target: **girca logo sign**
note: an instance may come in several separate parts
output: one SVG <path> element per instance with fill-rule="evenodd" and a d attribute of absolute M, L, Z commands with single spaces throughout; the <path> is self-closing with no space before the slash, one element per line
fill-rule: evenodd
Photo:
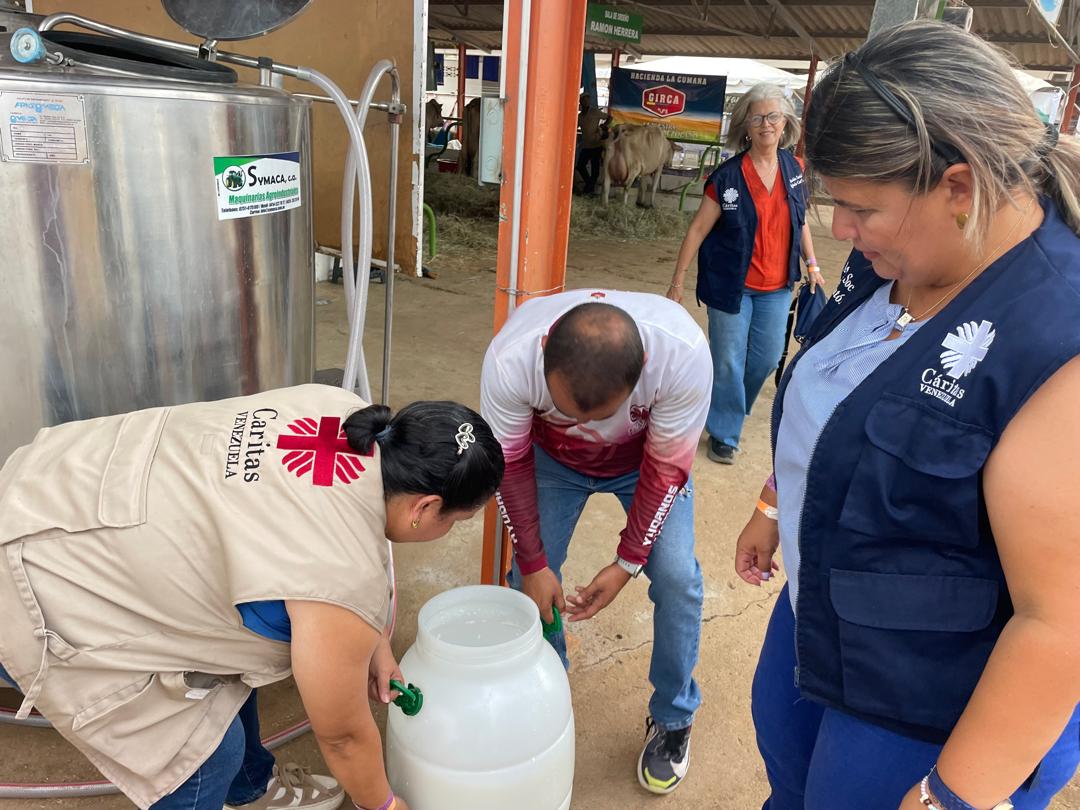
<path fill-rule="evenodd" d="M 941 344 L 944 349 L 940 354 L 941 368 L 929 367 L 922 372 L 920 383 L 920 392 L 943 402 L 953 408 L 967 393 L 959 381 L 971 373 L 986 357 L 996 335 L 991 322 L 984 320 L 978 323 L 973 321 L 961 325 L 943 339 Z"/>
<path fill-rule="evenodd" d="M 646 110 L 659 117 L 667 117 L 677 115 L 684 112 L 687 94 L 668 85 L 661 85 L 656 87 L 649 88 L 642 91 L 642 101 L 641 106 Z"/>

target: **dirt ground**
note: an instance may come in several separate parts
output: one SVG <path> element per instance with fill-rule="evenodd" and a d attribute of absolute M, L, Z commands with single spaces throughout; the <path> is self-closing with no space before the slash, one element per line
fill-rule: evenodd
<path fill-rule="evenodd" d="M 667 808 L 758 808 L 768 792 L 755 744 L 749 709 L 750 683 L 764 629 L 782 579 L 758 590 L 744 584 L 733 574 L 733 549 L 738 532 L 750 514 L 769 467 L 768 412 L 775 389 L 770 380 L 745 427 L 743 448 L 734 467 L 711 464 L 702 444 L 695 469 L 697 546 L 706 584 L 701 660 L 696 673 L 705 699 L 694 728 L 690 774 L 682 787 L 664 800 L 645 793 L 636 783 L 635 766 L 642 741 L 650 688 L 647 679 L 651 642 L 651 612 L 644 581 L 630 583 L 614 604 L 591 621 L 577 626 L 570 678 L 577 726 L 574 808 L 584 810 Z M 469 253 L 443 246 L 444 253 L 428 264 L 439 274 L 435 279 L 398 278 L 394 316 L 391 403 L 398 407 L 416 399 L 449 398 L 478 406 L 480 365 L 491 332 L 495 252 Z M 479 581 L 482 522 L 478 518 L 437 543 L 401 547 L 396 556 L 402 601 L 394 647 L 400 656 L 414 640 L 416 612 L 425 601 L 444 589 Z M 648 243 L 578 238 L 570 245 L 567 286 L 631 289 L 663 294 L 673 266 L 679 240 Z M 93 768 L 51 730 L 0 726 L 0 783 L 99 779 Z M 590 501 L 576 532 L 564 576 L 568 586 L 587 583 L 610 559 L 625 517 L 615 497 L 601 496 Z M 318 285 L 318 367 L 344 366 L 347 331 L 340 286 Z M 264 733 L 274 732 L 303 718 L 295 690 L 288 682 L 261 692 Z M 848 249 L 829 237 L 827 209 L 820 221 L 812 222 L 817 254 L 828 282 L 835 284 Z M 96 808 L 118 810 L 132 805 L 116 797 L 73 800 L 13 800 L 0 805 L 11 810 Z M 365 343 L 375 389 L 381 377 L 382 288 L 375 286 Z M 310 734 L 280 749 L 277 755 L 325 772 Z M 1054 810 L 1080 810 L 1080 778 L 1053 803 Z M 689 299 L 688 309 L 704 327 L 706 314 Z M 0 689 L 0 700 L 10 704 L 13 693 Z"/>

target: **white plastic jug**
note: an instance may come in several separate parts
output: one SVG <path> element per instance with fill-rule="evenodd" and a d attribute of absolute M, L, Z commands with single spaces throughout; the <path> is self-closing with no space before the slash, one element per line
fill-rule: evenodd
<path fill-rule="evenodd" d="M 447 591 L 428 601 L 419 612 L 417 640 L 399 663 L 406 680 L 423 690 L 423 704 L 419 713 L 410 717 L 391 705 L 387 733 L 388 776 L 393 790 L 417 810 L 569 810 L 575 758 L 574 723 L 568 679 L 558 656 L 543 637 L 538 609 L 527 596 L 505 587 L 470 586 Z"/>

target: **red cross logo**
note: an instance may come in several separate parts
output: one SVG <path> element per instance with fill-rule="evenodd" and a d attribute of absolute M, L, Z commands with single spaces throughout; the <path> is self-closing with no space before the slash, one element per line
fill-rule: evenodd
<path fill-rule="evenodd" d="M 276 448 L 288 451 L 281 462 L 299 478 L 311 471 L 313 486 L 333 486 L 335 476 L 341 483 L 348 484 L 356 480 L 365 469 L 360 460 L 361 455 L 352 449 L 347 440 L 339 417 L 322 417 L 317 421 L 312 418 L 303 418 L 291 423 L 288 428 L 293 435 L 283 434 L 278 437 Z M 367 454 L 373 456 L 373 450 Z"/>

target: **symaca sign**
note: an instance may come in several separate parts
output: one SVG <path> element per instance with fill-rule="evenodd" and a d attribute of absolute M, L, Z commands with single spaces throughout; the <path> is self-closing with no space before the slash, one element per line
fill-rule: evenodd
<path fill-rule="evenodd" d="M 646 110 L 659 117 L 667 117 L 681 114 L 685 108 L 687 94 L 668 85 L 661 85 L 643 90 L 641 106 Z"/>

